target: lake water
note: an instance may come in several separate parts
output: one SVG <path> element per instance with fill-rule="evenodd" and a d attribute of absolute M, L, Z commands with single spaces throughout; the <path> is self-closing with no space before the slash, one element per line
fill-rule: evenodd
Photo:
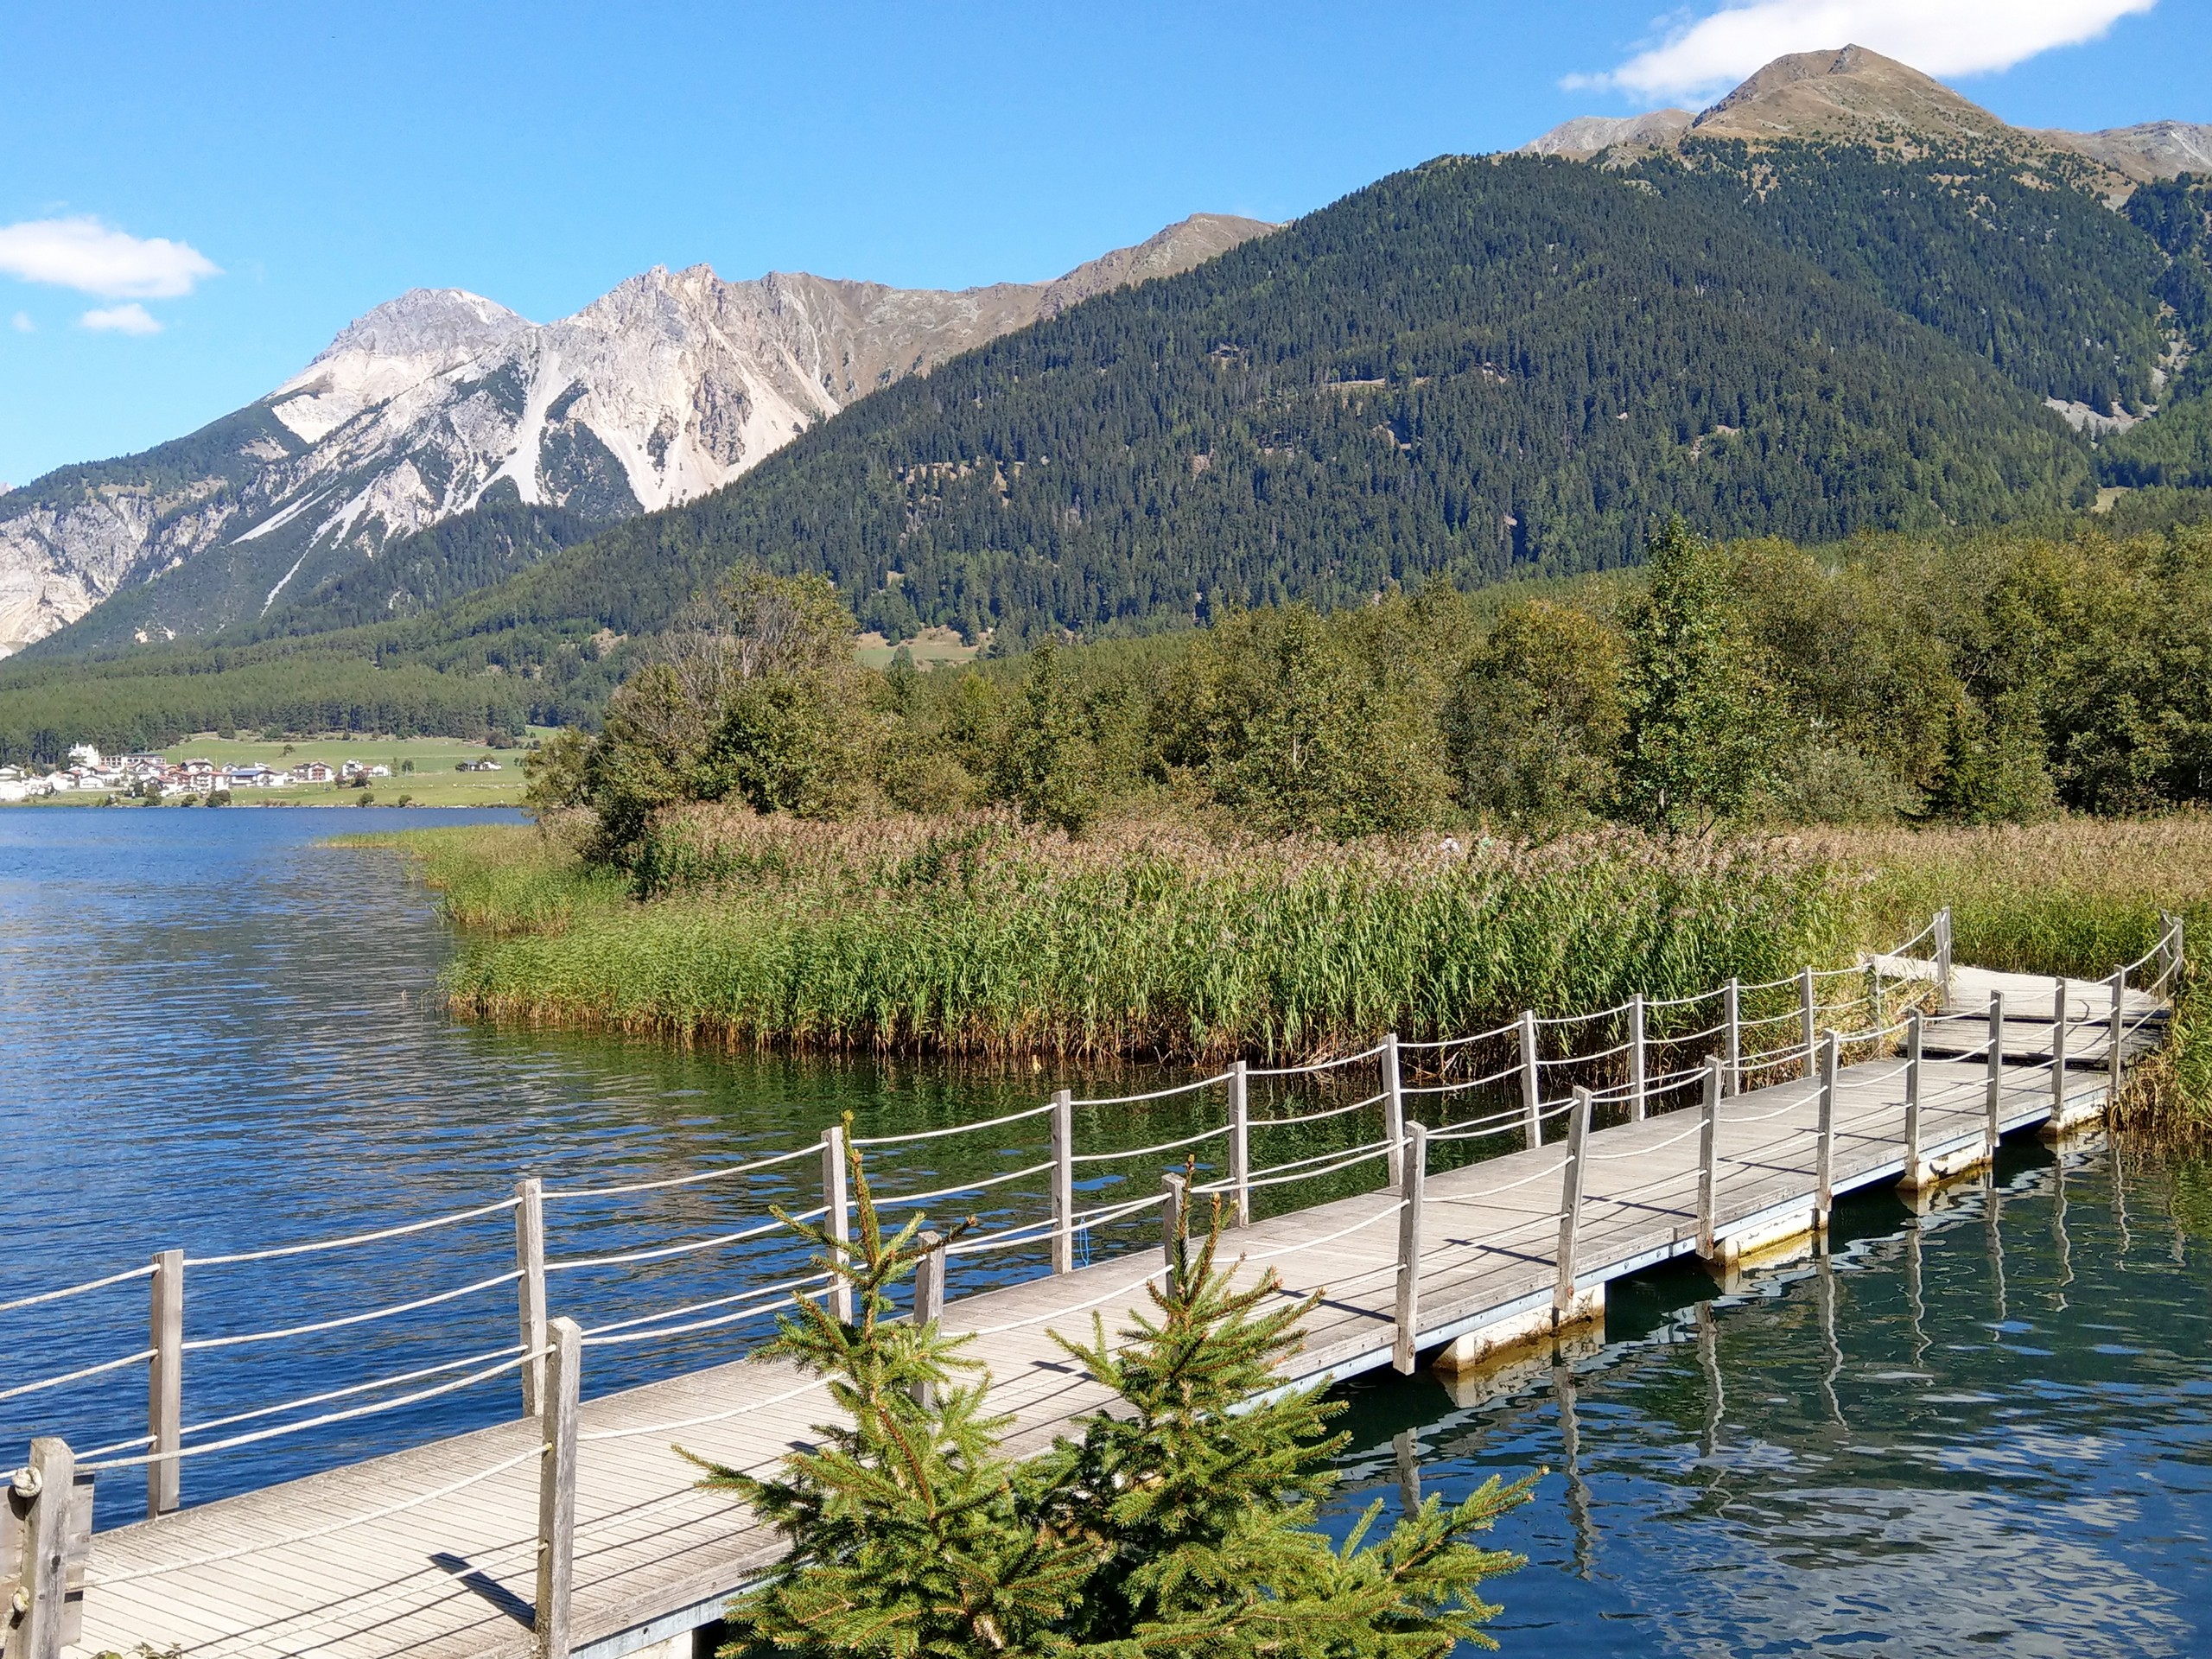
<path fill-rule="evenodd" d="M 2191 1655 L 2212 1648 L 2212 1174 L 2202 1162 L 2097 1149 L 2058 1160 L 2031 1146 L 1918 1219 L 1886 1198 L 1847 1202 L 1828 1254 L 1721 1289 L 1687 1270 L 1616 1287 L 1604 1343 L 1531 1369 L 1498 1397 L 1457 1401 L 1433 1377 L 1371 1379 L 1347 1390 L 1347 1485 L 1337 1520 L 1407 1485 L 1456 1496 L 1491 1472 L 1554 1471 L 1497 1535 L 1530 1564 L 1493 1586 L 1509 1652 Z M 893 1134 L 1027 1109 L 1063 1075 L 722 1055 L 575 1035 L 489 1032 L 444 1018 L 434 994 L 454 943 L 392 855 L 316 844 L 330 835 L 461 817 L 385 809 L 0 811 L 0 1132 L 10 1155 L 0 1301 L 137 1266 L 166 1247 L 200 1258 L 372 1230 L 501 1200 L 523 1173 L 573 1189 L 677 1175 L 802 1143 L 847 1110 L 861 1134 Z M 371 1323 L 192 1351 L 186 1365 L 186 1422 L 198 1426 L 367 1379 L 493 1356 L 514 1338 L 512 1287 L 467 1287 L 512 1266 L 512 1217 L 505 1213 L 343 1250 L 189 1269 L 186 1332 L 194 1341 L 304 1325 L 461 1289 L 453 1300 Z M 547 1205 L 550 1255 L 573 1262 L 747 1229 L 772 1201 L 811 1204 L 815 1166 L 808 1158 L 749 1178 Z M 186 1462 L 188 1503 L 515 1413 L 512 1376 Z M 654 1332 L 790 1262 L 785 1243 L 766 1235 L 681 1255 L 575 1268 L 551 1279 L 554 1311 Z M 130 1355 L 146 1342 L 145 1281 L 0 1316 L 0 1388 Z M 82 1453 L 143 1433 L 142 1365 L 0 1402 L 0 1461 L 33 1433 L 62 1432 Z M 906 1192 L 1033 1164 L 1043 1132 L 1034 1118 L 990 1134 L 880 1154 L 881 1184 Z M 588 1350 L 592 1392 L 728 1356 L 758 1334 L 757 1322 Z M 1095 1115 L 1116 1145 L 1172 1137 L 1190 1120 L 1174 1105 Z M 138 1511 L 143 1479 L 129 1469 L 102 1477 L 103 1525 Z M 1041 1195 L 1025 1178 L 960 1205 L 1033 1216 Z M 1156 1179 L 1157 1160 L 1092 1170 L 1095 1193 Z M 283 1413 L 206 1430 L 220 1440 L 290 1421 Z M 404 1386 L 411 1392 L 474 1374 L 466 1365 Z M 1018 1254 L 973 1275 L 1031 1271 Z M 1099 1248 L 1138 1248 L 1138 1229 Z"/>

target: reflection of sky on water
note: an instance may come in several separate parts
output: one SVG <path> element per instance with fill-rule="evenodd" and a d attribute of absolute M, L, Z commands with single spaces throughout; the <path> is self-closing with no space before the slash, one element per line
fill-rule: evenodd
<path fill-rule="evenodd" d="M 2138 1154 L 2117 1196 L 2110 1153 L 2075 1154 L 2062 1216 L 2051 1156 L 2031 1147 L 2007 1154 L 1996 1199 L 1969 1187 L 1916 1225 L 1887 1199 L 1848 1206 L 1828 1265 L 1799 1262 L 1716 1298 L 1708 1281 L 1688 1272 L 1617 1287 L 1605 1347 L 1521 1379 L 1504 1398 L 1456 1408 L 1432 1379 L 1366 1383 L 1352 1389 L 1351 1481 L 1340 1513 L 1379 1495 L 1398 1503 L 1405 1467 L 1390 1435 L 1411 1429 L 1423 1492 L 1460 1497 L 1481 1477 L 1549 1467 L 1538 1502 L 1501 1523 L 1498 1541 L 1529 1554 L 1530 1565 L 1491 1587 L 1506 1611 L 1491 1628 L 1510 1654 L 1746 1656 L 1817 1653 L 1950 1658 L 1977 1650 L 2038 1659 L 2179 1659 L 2212 1648 L 2212 1278 L 2173 1237 L 2166 1167 Z M 2123 1230 L 2114 1196 L 2132 1205 Z"/>

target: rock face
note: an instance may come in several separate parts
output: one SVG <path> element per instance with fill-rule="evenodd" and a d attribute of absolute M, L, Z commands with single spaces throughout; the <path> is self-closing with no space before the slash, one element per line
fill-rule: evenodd
<path fill-rule="evenodd" d="M 143 455 L 61 470 L 0 498 L 0 656 L 23 648 L 124 593 L 114 622 L 126 638 L 199 634 L 265 613 L 370 560 L 390 541 L 493 499 L 550 503 L 608 521 L 719 488 L 819 420 L 877 389 L 1108 289 L 1185 270 L 1274 227 L 1256 220 L 1207 213 L 1047 282 L 935 292 L 785 273 L 728 283 L 706 266 L 633 276 L 575 315 L 543 326 L 461 289 L 416 289 L 375 308 L 344 330 L 307 368 L 255 405 Z"/>
<path fill-rule="evenodd" d="M 1585 117 L 1568 121 L 1522 147 L 1526 151 L 1586 160 L 1607 149 L 1670 146 L 1693 137 L 1761 142 L 1822 137 L 1856 142 L 1927 139 L 2002 143 L 2068 150 L 2100 162 L 2126 181 L 2139 182 L 2190 171 L 2212 171 L 2212 126 L 2161 121 L 2091 133 L 2015 129 L 1928 75 L 1862 47 L 1849 45 L 1839 49 L 1789 54 L 1773 60 L 1694 118 L 1675 109 L 1626 118 Z"/>

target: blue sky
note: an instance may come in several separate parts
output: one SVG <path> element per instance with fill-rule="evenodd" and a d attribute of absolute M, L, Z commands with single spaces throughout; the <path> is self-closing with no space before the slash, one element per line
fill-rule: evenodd
<path fill-rule="evenodd" d="M 1662 14 L 1653 1 L 1572 4 L 856 4 L 718 5 L 115 4 L 82 0 L 0 8 L 0 480 L 24 482 L 58 464 L 130 451 L 188 431 L 278 385 L 359 312 L 411 286 L 467 287 L 541 321 L 569 313 L 642 268 L 706 262 L 730 278 L 780 268 L 931 287 L 1045 277 L 1198 209 L 1287 219 L 1436 153 L 1509 149 L 1570 115 L 1699 104 L 1773 51 L 1859 42 L 1917 61 L 2016 124 L 2094 128 L 2161 117 L 2212 122 L 2212 10 L 2201 0 L 1713 0 Z"/>

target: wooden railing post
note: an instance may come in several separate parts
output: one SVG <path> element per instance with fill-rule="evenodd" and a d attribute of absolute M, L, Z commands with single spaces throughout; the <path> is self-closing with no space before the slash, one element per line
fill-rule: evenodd
<path fill-rule="evenodd" d="M 572 1643 L 570 1613 L 573 1591 L 582 1330 L 573 1319 L 557 1316 L 549 1321 L 549 1361 L 540 1415 L 541 1455 L 532 1648 L 535 1659 L 568 1659 Z"/>
<path fill-rule="evenodd" d="M 1707 1057 L 1705 1068 L 1697 1196 L 1698 1215 L 1698 1251 L 1700 1257 L 1709 1260 L 1716 1254 L 1717 1169 L 1717 1129 L 1719 1104 L 1724 1087 L 1724 1064 L 1719 1057 Z"/>
<path fill-rule="evenodd" d="M 935 1231 L 925 1230 L 916 1238 L 923 1252 L 917 1261 L 914 1281 L 912 1320 L 918 1328 L 942 1321 L 945 1301 L 947 1260 L 945 1240 Z M 912 1385 L 912 1397 L 925 1408 L 933 1404 L 933 1389 L 928 1382 L 918 1382 Z"/>
<path fill-rule="evenodd" d="M 2001 1137 L 2001 1109 L 2003 1089 L 2005 1024 L 2005 1002 L 2002 990 L 1992 992 L 1987 1020 L 1989 1043 L 1986 1092 L 1986 1137 L 1987 1155 L 1994 1159 Z"/>
<path fill-rule="evenodd" d="M 2054 1128 L 2063 1125 L 2067 1103 L 2068 1036 L 2069 1016 L 2068 982 L 2063 976 L 2054 979 L 2050 1122 Z"/>
<path fill-rule="evenodd" d="M 1803 1076 L 1809 1080 L 1817 1075 L 1819 1064 L 1817 1050 L 1818 1039 L 1816 988 L 1814 971 L 1808 964 L 1800 971 L 1801 1044 L 1804 1051 Z"/>
<path fill-rule="evenodd" d="M 1558 1274 L 1554 1287 L 1554 1308 L 1555 1319 L 1571 1316 L 1576 1303 L 1576 1246 L 1580 1210 L 1584 1185 L 1583 1173 L 1592 1108 L 1591 1093 L 1586 1087 L 1576 1087 L 1566 1152 L 1558 1248 Z"/>
<path fill-rule="evenodd" d="M 1541 1090 L 1535 1020 L 1533 1011 L 1524 1011 L 1521 1018 L 1519 1036 L 1521 1071 L 1526 1145 L 1533 1149 L 1541 1142 Z"/>
<path fill-rule="evenodd" d="M 520 1373 L 524 1416 L 537 1414 L 543 1399 L 547 1313 L 545 1287 L 542 1179 L 525 1177 L 516 1183 L 517 1203 L 515 1217 L 519 1335 L 524 1357 Z"/>
<path fill-rule="evenodd" d="M 1381 1057 L 1385 1141 L 1388 1144 L 1388 1179 L 1394 1186 L 1402 1179 L 1405 1129 L 1399 1036 L 1394 1031 L 1383 1037 Z"/>
<path fill-rule="evenodd" d="M 1249 1069 L 1245 1059 L 1234 1062 L 1230 1080 L 1229 1158 L 1231 1188 L 1231 1225 L 1241 1228 L 1250 1225 L 1250 1190 Z M 1395 1063 L 1395 1045 L 1389 1058 Z"/>
<path fill-rule="evenodd" d="M 1950 993 L 1953 968 L 1952 910 L 1947 906 L 1938 912 L 1936 917 L 1936 964 L 1939 989 L 1939 1007 L 1948 1003 Z"/>
<path fill-rule="evenodd" d="M 1743 1086 L 1742 1070 L 1741 1011 L 1740 978 L 1732 976 L 1726 983 L 1725 993 L 1725 1031 L 1726 1091 L 1732 1096 L 1741 1094 Z"/>
<path fill-rule="evenodd" d="M 1071 1091 L 1064 1088 L 1053 1093 L 1050 1116 L 1052 1206 L 1052 1268 L 1054 1274 L 1071 1273 L 1074 1264 L 1073 1128 Z"/>
<path fill-rule="evenodd" d="M 1818 1134 L 1815 1202 L 1818 1227 L 1826 1230 L 1834 1201 L 1834 1143 L 1840 1043 L 1837 1033 L 1831 1030 L 1826 1033 L 1819 1047 L 1819 1074 Z"/>
<path fill-rule="evenodd" d="M 1630 1121 L 1642 1122 L 1647 1115 L 1647 1084 L 1646 1005 L 1643 995 L 1639 991 L 1632 995 L 1630 1005 L 1629 1068 L 1629 1103 Z"/>
<path fill-rule="evenodd" d="M 825 1128 L 822 1135 L 822 1187 L 825 1211 L 823 1225 L 833 1242 L 833 1255 L 840 1262 L 847 1259 L 850 1223 L 844 1132 L 841 1124 Z M 855 1314 L 850 1282 L 834 1274 L 829 1299 L 832 1316 L 841 1322 L 850 1323 Z"/>
<path fill-rule="evenodd" d="M 30 1441 L 29 1462 L 13 1474 L 0 1523 L 0 1586 L 10 1599 L 0 1610 L 0 1633 L 7 1659 L 61 1659 L 64 1649 L 78 1642 L 81 1618 L 81 1571 L 90 1533 L 89 1486 L 78 1486 L 73 1450 L 60 1438 L 37 1437 Z"/>
<path fill-rule="evenodd" d="M 156 1253 L 150 1285 L 149 1348 L 153 1350 L 149 1372 L 149 1426 L 150 1461 L 146 1465 L 148 1517 L 175 1512 L 181 1502 L 181 1459 L 184 1303 L 184 1252 L 180 1249 Z"/>
<path fill-rule="evenodd" d="M 2113 976 L 2108 1028 L 2108 1090 L 2107 1110 L 2117 1106 L 2125 1084 L 2125 1058 L 2123 1051 L 2126 970 L 2124 966 L 2116 969 Z"/>
<path fill-rule="evenodd" d="M 1419 1316 L 1419 1268 L 1421 1248 L 1427 1130 L 1416 1122 L 1406 1125 L 1401 1178 L 1396 1186 L 1401 1200 L 1393 1363 L 1399 1374 L 1410 1375 L 1415 1370 Z"/>
<path fill-rule="evenodd" d="M 1163 1259 L 1169 1270 L 1171 1289 L 1179 1282 L 1181 1248 L 1188 1198 L 1188 1183 L 1185 1175 L 1173 1171 L 1163 1174 L 1162 1232 Z"/>
<path fill-rule="evenodd" d="M 1917 1007 L 1908 1010 L 1906 1017 L 1905 1051 L 1904 1182 L 1916 1189 L 1921 1183 L 1922 1159 L 1921 1100 L 1923 1077 L 1923 1014 Z"/>

